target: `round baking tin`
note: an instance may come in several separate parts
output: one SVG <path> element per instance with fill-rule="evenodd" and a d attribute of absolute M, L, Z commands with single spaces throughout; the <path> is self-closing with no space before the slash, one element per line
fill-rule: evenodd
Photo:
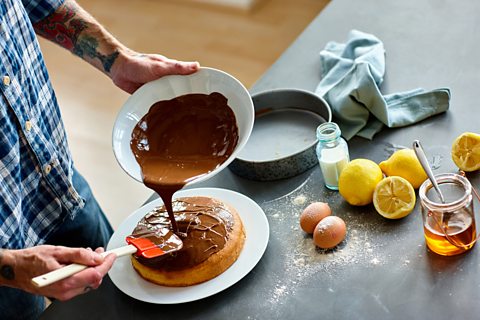
<path fill-rule="evenodd" d="M 318 141 L 316 137 L 316 128 L 322 123 L 331 121 L 331 109 L 325 100 L 311 92 L 299 89 L 284 88 L 265 91 L 252 95 L 255 112 L 255 121 L 253 130 L 244 148 L 232 162 L 229 167 L 235 174 L 253 180 L 268 181 L 288 178 L 299 174 L 318 164 L 315 148 Z"/>

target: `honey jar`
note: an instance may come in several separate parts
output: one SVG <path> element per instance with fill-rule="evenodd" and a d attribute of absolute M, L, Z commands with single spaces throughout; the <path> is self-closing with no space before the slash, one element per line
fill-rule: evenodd
<path fill-rule="evenodd" d="M 440 255 L 449 256 L 460 254 L 470 250 L 474 245 L 476 241 L 476 232 L 474 208 L 472 193 L 472 187 L 468 179 L 458 174 L 452 173 L 446 173 L 435 176 L 437 183 L 444 198 L 444 202 L 441 201 L 430 180 L 426 180 L 421 186 L 419 190 L 419 195 L 421 203 L 424 233 L 426 244 L 430 250 Z"/>

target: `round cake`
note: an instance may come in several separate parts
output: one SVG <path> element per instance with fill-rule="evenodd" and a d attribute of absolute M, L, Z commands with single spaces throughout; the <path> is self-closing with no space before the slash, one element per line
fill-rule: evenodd
<path fill-rule="evenodd" d="M 206 197 L 185 197 L 176 199 L 173 203 L 173 209 L 178 229 L 175 233 L 182 239 L 183 247 L 178 251 L 155 258 L 148 259 L 141 256 L 133 255 L 131 259 L 134 268 L 144 279 L 157 284 L 174 287 L 198 284 L 209 280 L 221 274 L 235 262 L 242 251 L 245 239 L 245 231 L 240 217 L 233 207 L 217 199 Z M 172 230 L 172 225 L 169 219 L 166 209 L 162 206 L 149 213 L 140 220 L 132 235 L 141 234 L 147 230 L 152 231 L 159 230 L 166 227 Z"/>

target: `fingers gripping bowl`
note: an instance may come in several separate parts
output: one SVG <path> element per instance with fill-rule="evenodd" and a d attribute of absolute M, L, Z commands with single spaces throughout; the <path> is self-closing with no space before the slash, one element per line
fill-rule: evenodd
<path fill-rule="evenodd" d="M 208 179 L 222 170 L 232 162 L 246 143 L 252 131 L 254 120 L 254 109 L 251 97 L 246 88 L 234 77 L 222 71 L 211 68 L 202 67 L 196 73 L 189 75 L 174 75 L 166 76 L 146 84 L 139 88 L 125 103 L 118 114 L 113 128 L 112 141 L 114 154 L 118 162 L 124 171 L 137 181 L 142 182 L 142 175 L 141 170 L 130 147 L 130 143 L 132 131 L 139 121 L 149 110 L 152 105 L 159 101 L 172 99 L 176 97 L 192 93 L 210 94 L 217 91 L 228 99 L 228 104 L 234 113 L 237 122 L 239 138 L 237 145 L 229 158 L 214 170 L 203 176 L 188 183 L 189 184 L 203 181 Z"/>

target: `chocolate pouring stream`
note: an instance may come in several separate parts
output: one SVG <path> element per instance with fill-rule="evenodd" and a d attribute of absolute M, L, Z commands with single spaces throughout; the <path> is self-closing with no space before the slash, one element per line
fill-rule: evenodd
<path fill-rule="evenodd" d="M 235 115 L 227 103 L 227 98 L 217 92 L 209 94 L 186 94 L 170 100 L 159 101 L 152 105 L 148 113 L 142 117 L 133 130 L 130 145 L 136 160 L 140 165 L 144 184 L 158 193 L 163 201 L 168 212 L 173 231 L 178 234 L 179 230 L 172 210 L 172 198 L 174 193 L 182 188 L 188 183 L 209 173 L 226 161 L 233 152 L 238 142 L 238 130 Z"/>

